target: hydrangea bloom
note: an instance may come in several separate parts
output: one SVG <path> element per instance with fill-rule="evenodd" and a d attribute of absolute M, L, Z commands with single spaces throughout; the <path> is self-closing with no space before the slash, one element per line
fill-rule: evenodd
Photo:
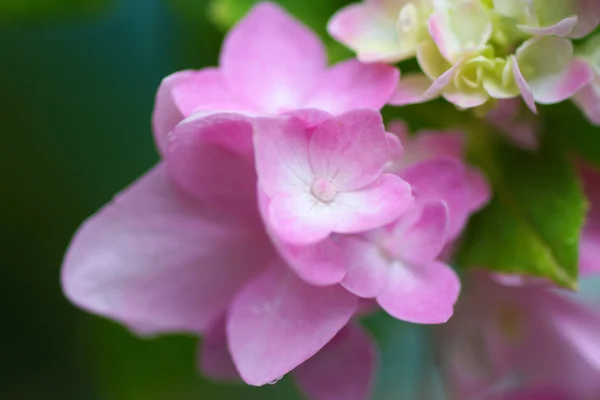
<path fill-rule="evenodd" d="M 400 105 L 426 101 L 441 96 L 461 108 L 477 107 L 492 99 L 505 99 L 521 95 L 532 110 L 536 110 L 535 103 L 555 103 L 569 98 L 592 80 L 592 71 L 583 60 L 574 56 L 573 46 L 569 38 L 580 38 L 590 33 L 600 23 L 600 4 L 585 0 L 563 0 L 552 2 L 521 0 L 493 1 L 467 0 L 449 0 L 415 1 L 393 0 L 385 1 L 365 0 L 364 4 L 352 5 L 336 14 L 330 22 L 329 28 L 332 35 L 355 50 L 359 58 L 372 61 L 397 61 L 415 55 L 424 74 L 410 74 L 403 79 L 390 103 Z"/>

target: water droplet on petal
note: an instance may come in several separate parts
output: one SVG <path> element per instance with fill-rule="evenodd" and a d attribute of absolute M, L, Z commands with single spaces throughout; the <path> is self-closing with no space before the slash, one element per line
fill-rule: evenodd
<path fill-rule="evenodd" d="M 269 385 L 273 385 L 279 382 L 284 376 L 283 375 L 267 383 Z"/>

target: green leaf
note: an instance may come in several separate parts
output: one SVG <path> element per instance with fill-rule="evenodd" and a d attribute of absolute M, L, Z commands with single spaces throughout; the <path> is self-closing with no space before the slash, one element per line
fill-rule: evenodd
<path fill-rule="evenodd" d="M 578 273 L 578 247 L 580 232 L 584 222 L 586 203 L 575 171 L 561 147 L 551 142 L 544 143 L 539 153 L 531 153 L 512 147 L 503 140 L 486 132 L 479 132 L 480 141 L 474 149 L 474 160 L 479 163 L 491 179 L 495 195 L 489 206 L 473 218 L 465 234 L 457 258 L 458 264 L 463 267 L 482 267 L 503 273 L 528 275 L 548 278 L 561 286 L 576 289 Z"/>
<path fill-rule="evenodd" d="M 313 29 L 319 35 L 326 45 L 330 59 L 333 62 L 352 57 L 353 54 L 347 49 L 332 39 L 326 31 L 326 24 L 330 17 L 340 8 L 349 3 L 347 0 L 278 0 L 277 2 L 290 13 Z M 228 30 L 251 9 L 253 5 L 259 2 L 259 0 L 210 0 L 208 7 L 208 14 L 215 24 L 224 30 Z M 181 3 L 190 0 L 171 0 Z"/>

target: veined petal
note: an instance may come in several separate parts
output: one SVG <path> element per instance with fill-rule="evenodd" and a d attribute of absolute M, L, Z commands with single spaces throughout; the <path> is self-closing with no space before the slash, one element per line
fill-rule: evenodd
<path fill-rule="evenodd" d="M 453 314 L 453 308 L 460 290 L 460 282 L 457 276 L 449 266 L 440 262 L 435 261 L 428 264 L 417 266 L 407 266 L 398 263 L 392 267 L 387 287 L 376 299 L 383 309 L 391 315 L 402 320 L 415 323 L 430 324 L 437 324 L 447 322 Z"/>
<path fill-rule="evenodd" d="M 332 211 L 335 215 L 336 223 L 335 232 L 342 233 L 359 233 L 391 223 L 407 210 L 413 201 L 410 186 L 398 176 L 391 174 L 384 174 L 372 184 L 357 191 L 339 193 L 337 197 Z"/>
<path fill-rule="evenodd" d="M 282 8 L 272 3 L 259 3 L 228 34 L 223 45 L 220 61 L 223 76 L 229 87 L 246 102 L 253 105 L 264 113 L 274 113 L 299 107 L 320 79 L 326 68 L 326 54 L 318 37 L 306 27 L 286 13 Z"/>
<path fill-rule="evenodd" d="M 410 210 L 405 213 L 393 224 L 392 243 L 400 259 L 404 260 L 412 264 L 422 264 L 430 262 L 434 260 L 438 257 L 445 245 L 448 237 L 449 217 L 448 207 L 444 201 L 435 201 L 417 202 Z"/>
<path fill-rule="evenodd" d="M 258 386 L 263 385 L 278 379 L 310 358 L 326 345 L 348 322 L 357 309 L 358 299 L 340 286 L 318 287 L 307 284 L 294 275 L 282 262 L 276 262 L 262 274 L 247 284 L 237 295 L 230 309 L 227 324 L 228 344 L 237 369 L 246 383 Z"/>
<path fill-rule="evenodd" d="M 308 192 L 313 179 L 313 175 L 309 157 L 309 144 L 312 133 L 309 123 L 302 117 L 293 115 L 284 117 L 262 118 L 253 119 L 254 131 L 254 143 L 256 167 L 261 187 L 270 199 L 278 193 L 291 193 Z"/>
<path fill-rule="evenodd" d="M 340 191 L 349 191 L 356 190 L 372 182 L 380 176 L 389 160 L 390 154 L 390 149 L 381 115 L 378 111 L 369 109 L 352 110 L 322 123 L 314 130 L 309 146 L 310 163 L 314 174 L 319 178 L 327 178 L 333 180 Z"/>
<path fill-rule="evenodd" d="M 274 255 L 272 246 L 259 225 L 247 225 L 220 213 L 215 213 L 178 189 L 169 181 L 164 165 L 159 165 L 141 178 L 83 225 L 76 234 L 67 253 L 62 270 L 62 283 L 64 292 L 71 301 L 84 309 L 120 321 L 136 331 L 146 334 L 174 331 L 202 333 L 226 308 L 236 292 L 249 278 L 264 269 Z"/>
<path fill-rule="evenodd" d="M 337 114 L 360 108 L 367 108 L 381 109 L 390 98 L 397 85 L 400 74 L 398 69 L 384 64 L 364 64 L 354 60 L 348 60 L 332 67 L 326 72 L 304 106 L 323 110 L 333 114 Z"/>
<path fill-rule="evenodd" d="M 356 295 L 365 298 L 373 298 L 380 294 L 386 286 L 391 262 L 386 259 L 378 245 L 364 238 L 350 237 L 343 237 L 339 239 L 344 252 L 347 256 L 348 264 L 347 273 L 342 283 L 345 288 Z"/>
<path fill-rule="evenodd" d="M 242 114 L 222 113 L 206 116 L 194 116 L 185 120 L 175 127 L 169 137 L 167 156 L 169 173 L 187 191 L 211 206 L 239 214 L 257 216 L 256 201 L 256 183 L 257 179 L 254 163 L 251 121 Z"/>

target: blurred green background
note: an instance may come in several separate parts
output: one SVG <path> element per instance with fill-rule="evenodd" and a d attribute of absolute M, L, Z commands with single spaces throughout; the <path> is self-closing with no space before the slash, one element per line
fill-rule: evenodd
<path fill-rule="evenodd" d="M 299 399 L 289 379 L 265 388 L 249 388 L 240 384 L 215 384 L 202 379 L 195 369 L 197 339 L 189 337 L 136 338 L 123 328 L 111 322 L 79 311 L 65 300 L 59 288 L 59 271 L 63 254 L 74 231 L 81 222 L 158 160 L 151 137 L 150 120 L 155 91 L 162 77 L 177 70 L 215 65 L 224 31 L 249 8 L 253 1 L 235 0 L 0 0 L 0 116 L 2 132 L 0 179 L 2 186 L 2 268 L 0 350 L 0 398 L 9 400 L 50 399 L 162 400 L 213 399 Z M 426 328 L 410 326 L 378 316 L 367 322 L 383 348 L 382 367 L 377 392 L 377 399 L 415 399 L 414 383 L 423 381 L 429 354 Z M 324 24 L 333 11 L 347 3 L 343 0 L 282 0 L 282 4 L 325 36 Z M 330 55 L 334 58 L 346 57 L 348 52 L 328 39 Z"/>

